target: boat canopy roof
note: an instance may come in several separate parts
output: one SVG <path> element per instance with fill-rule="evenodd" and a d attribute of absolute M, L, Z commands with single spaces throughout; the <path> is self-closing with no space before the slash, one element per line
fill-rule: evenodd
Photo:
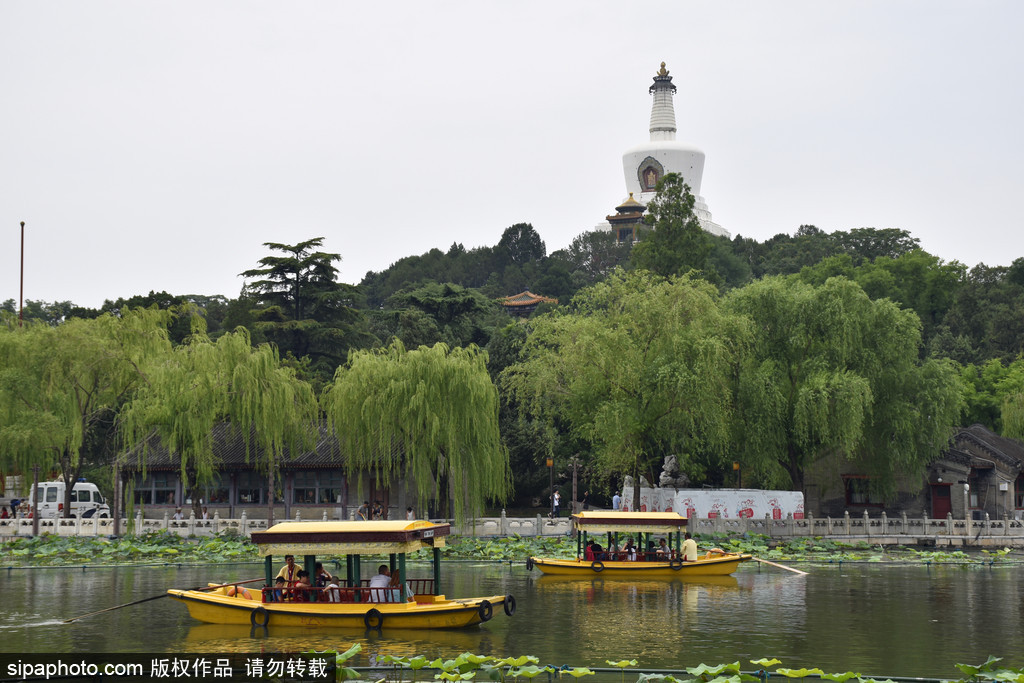
<path fill-rule="evenodd" d="M 354 521 L 332 522 L 285 522 L 277 524 L 265 531 L 252 533 L 252 538 L 261 556 L 284 555 L 329 555 L 411 553 L 426 548 L 444 547 L 444 538 L 450 534 L 450 524 L 417 520 L 413 521 Z"/>
<path fill-rule="evenodd" d="M 687 524 L 687 518 L 675 512 L 630 512 L 608 511 L 585 511 L 572 516 L 574 526 L 579 530 L 589 533 L 619 532 L 634 533 L 669 533 L 684 530 Z"/>

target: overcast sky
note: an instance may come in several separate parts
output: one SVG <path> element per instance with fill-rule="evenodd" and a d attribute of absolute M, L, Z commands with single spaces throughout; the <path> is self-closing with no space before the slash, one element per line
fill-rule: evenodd
<path fill-rule="evenodd" d="M 1024 3 L 1014 1 L 646 2 L 340 2 L 2 0 L 0 12 L 0 300 L 18 297 L 20 221 L 25 221 L 25 298 L 97 306 L 105 300 L 157 291 L 238 296 L 243 272 L 269 252 L 261 245 L 324 236 L 326 249 L 342 254 L 341 280 L 354 283 L 403 257 L 460 242 L 467 248 L 495 245 L 508 225 L 529 221 L 553 252 L 602 220 L 626 195 L 620 156 L 627 148 L 648 140 L 651 78 L 663 60 L 675 79 L 678 137 L 707 153 L 702 191 L 715 221 L 731 232 L 762 240 L 809 223 L 828 231 L 867 227 L 908 229 L 933 255 L 967 264 L 1005 265 L 1024 254 L 1019 202 L 1024 186 Z"/>

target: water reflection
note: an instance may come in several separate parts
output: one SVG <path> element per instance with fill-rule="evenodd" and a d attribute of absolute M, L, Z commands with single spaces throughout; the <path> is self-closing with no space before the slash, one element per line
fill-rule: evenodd
<path fill-rule="evenodd" d="M 183 652 L 293 652 L 312 649 L 345 651 L 355 643 L 361 644 L 365 653 L 364 657 L 386 655 L 407 656 L 411 653 L 432 656 L 450 656 L 450 653 L 477 652 L 493 648 L 489 633 L 479 629 L 445 630 L 431 631 L 391 629 L 381 633 L 374 630 L 356 629 L 333 629 L 319 630 L 306 627 L 283 627 L 257 628 L 241 625 L 198 624 L 190 627 L 183 641 L 179 642 L 175 650 Z"/>

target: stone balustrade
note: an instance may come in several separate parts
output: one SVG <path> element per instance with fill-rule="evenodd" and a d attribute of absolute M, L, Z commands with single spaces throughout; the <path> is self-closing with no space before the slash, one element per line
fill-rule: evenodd
<path fill-rule="evenodd" d="M 756 534 L 778 539 L 821 537 L 836 540 L 867 540 L 873 544 L 933 545 L 938 546 L 1009 546 L 1024 547 L 1024 521 L 1010 518 L 973 520 L 955 519 L 949 515 L 944 519 L 881 515 L 872 518 L 867 512 L 852 515 L 847 512 L 842 517 L 768 518 L 696 518 L 689 521 L 689 530 L 698 536 Z M 267 528 L 267 519 L 249 518 L 245 512 L 238 519 L 221 519 L 218 514 L 205 521 L 192 516 L 178 521 L 166 515 L 161 519 L 145 519 L 140 515 L 131 520 L 121 519 L 120 534 L 166 531 L 189 537 L 210 536 L 229 531 L 244 536 Z M 453 525 L 453 533 L 459 535 L 489 537 L 521 536 L 525 537 L 569 535 L 571 529 L 568 517 L 552 518 L 545 515 L 523 518 L 509 518 L 504 515 L 497 517 L 478 518 L 463 525 Z M 104 536 L 114 534 L 114 519 L 40 519 L 40 532 L 69 536 Z M 2 519 L 0 523 L 0 537 L 31 536 L 32 519 Z M 293 521 L 302 521 L 301 513 L 297 513 Z M 320 519 L 329 521 L 325 512 Z"/>

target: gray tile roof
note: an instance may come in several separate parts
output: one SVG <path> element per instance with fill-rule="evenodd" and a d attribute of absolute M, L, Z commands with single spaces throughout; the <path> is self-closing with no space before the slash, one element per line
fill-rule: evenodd
<path fill-rule="evenodd" d="M 211 434 L 214 454 L 221 462 L 220 470 L 251 470 L 262 460 L 263 450 L 256 444 L 254 435 L 251 430 L 248 453 L 241 431 L 232 428 L 228 423 L 221 423 L 214 428 Z M 322 423 L 317 430 L 315 443 L 311 449 L 292 454 L 286 449 L 281 468 L 285 469 L 335 468 L 343 466 L 345 462 L 337 439 Z M 128 451 L 121 456 L 121 468 L 130 471 L 142 470 L 142 458 L 144 458 L 146 471 L 179 470 L 179 456 L 175 453 L 171 453 L 154 433 L 147 442 Z"/>

